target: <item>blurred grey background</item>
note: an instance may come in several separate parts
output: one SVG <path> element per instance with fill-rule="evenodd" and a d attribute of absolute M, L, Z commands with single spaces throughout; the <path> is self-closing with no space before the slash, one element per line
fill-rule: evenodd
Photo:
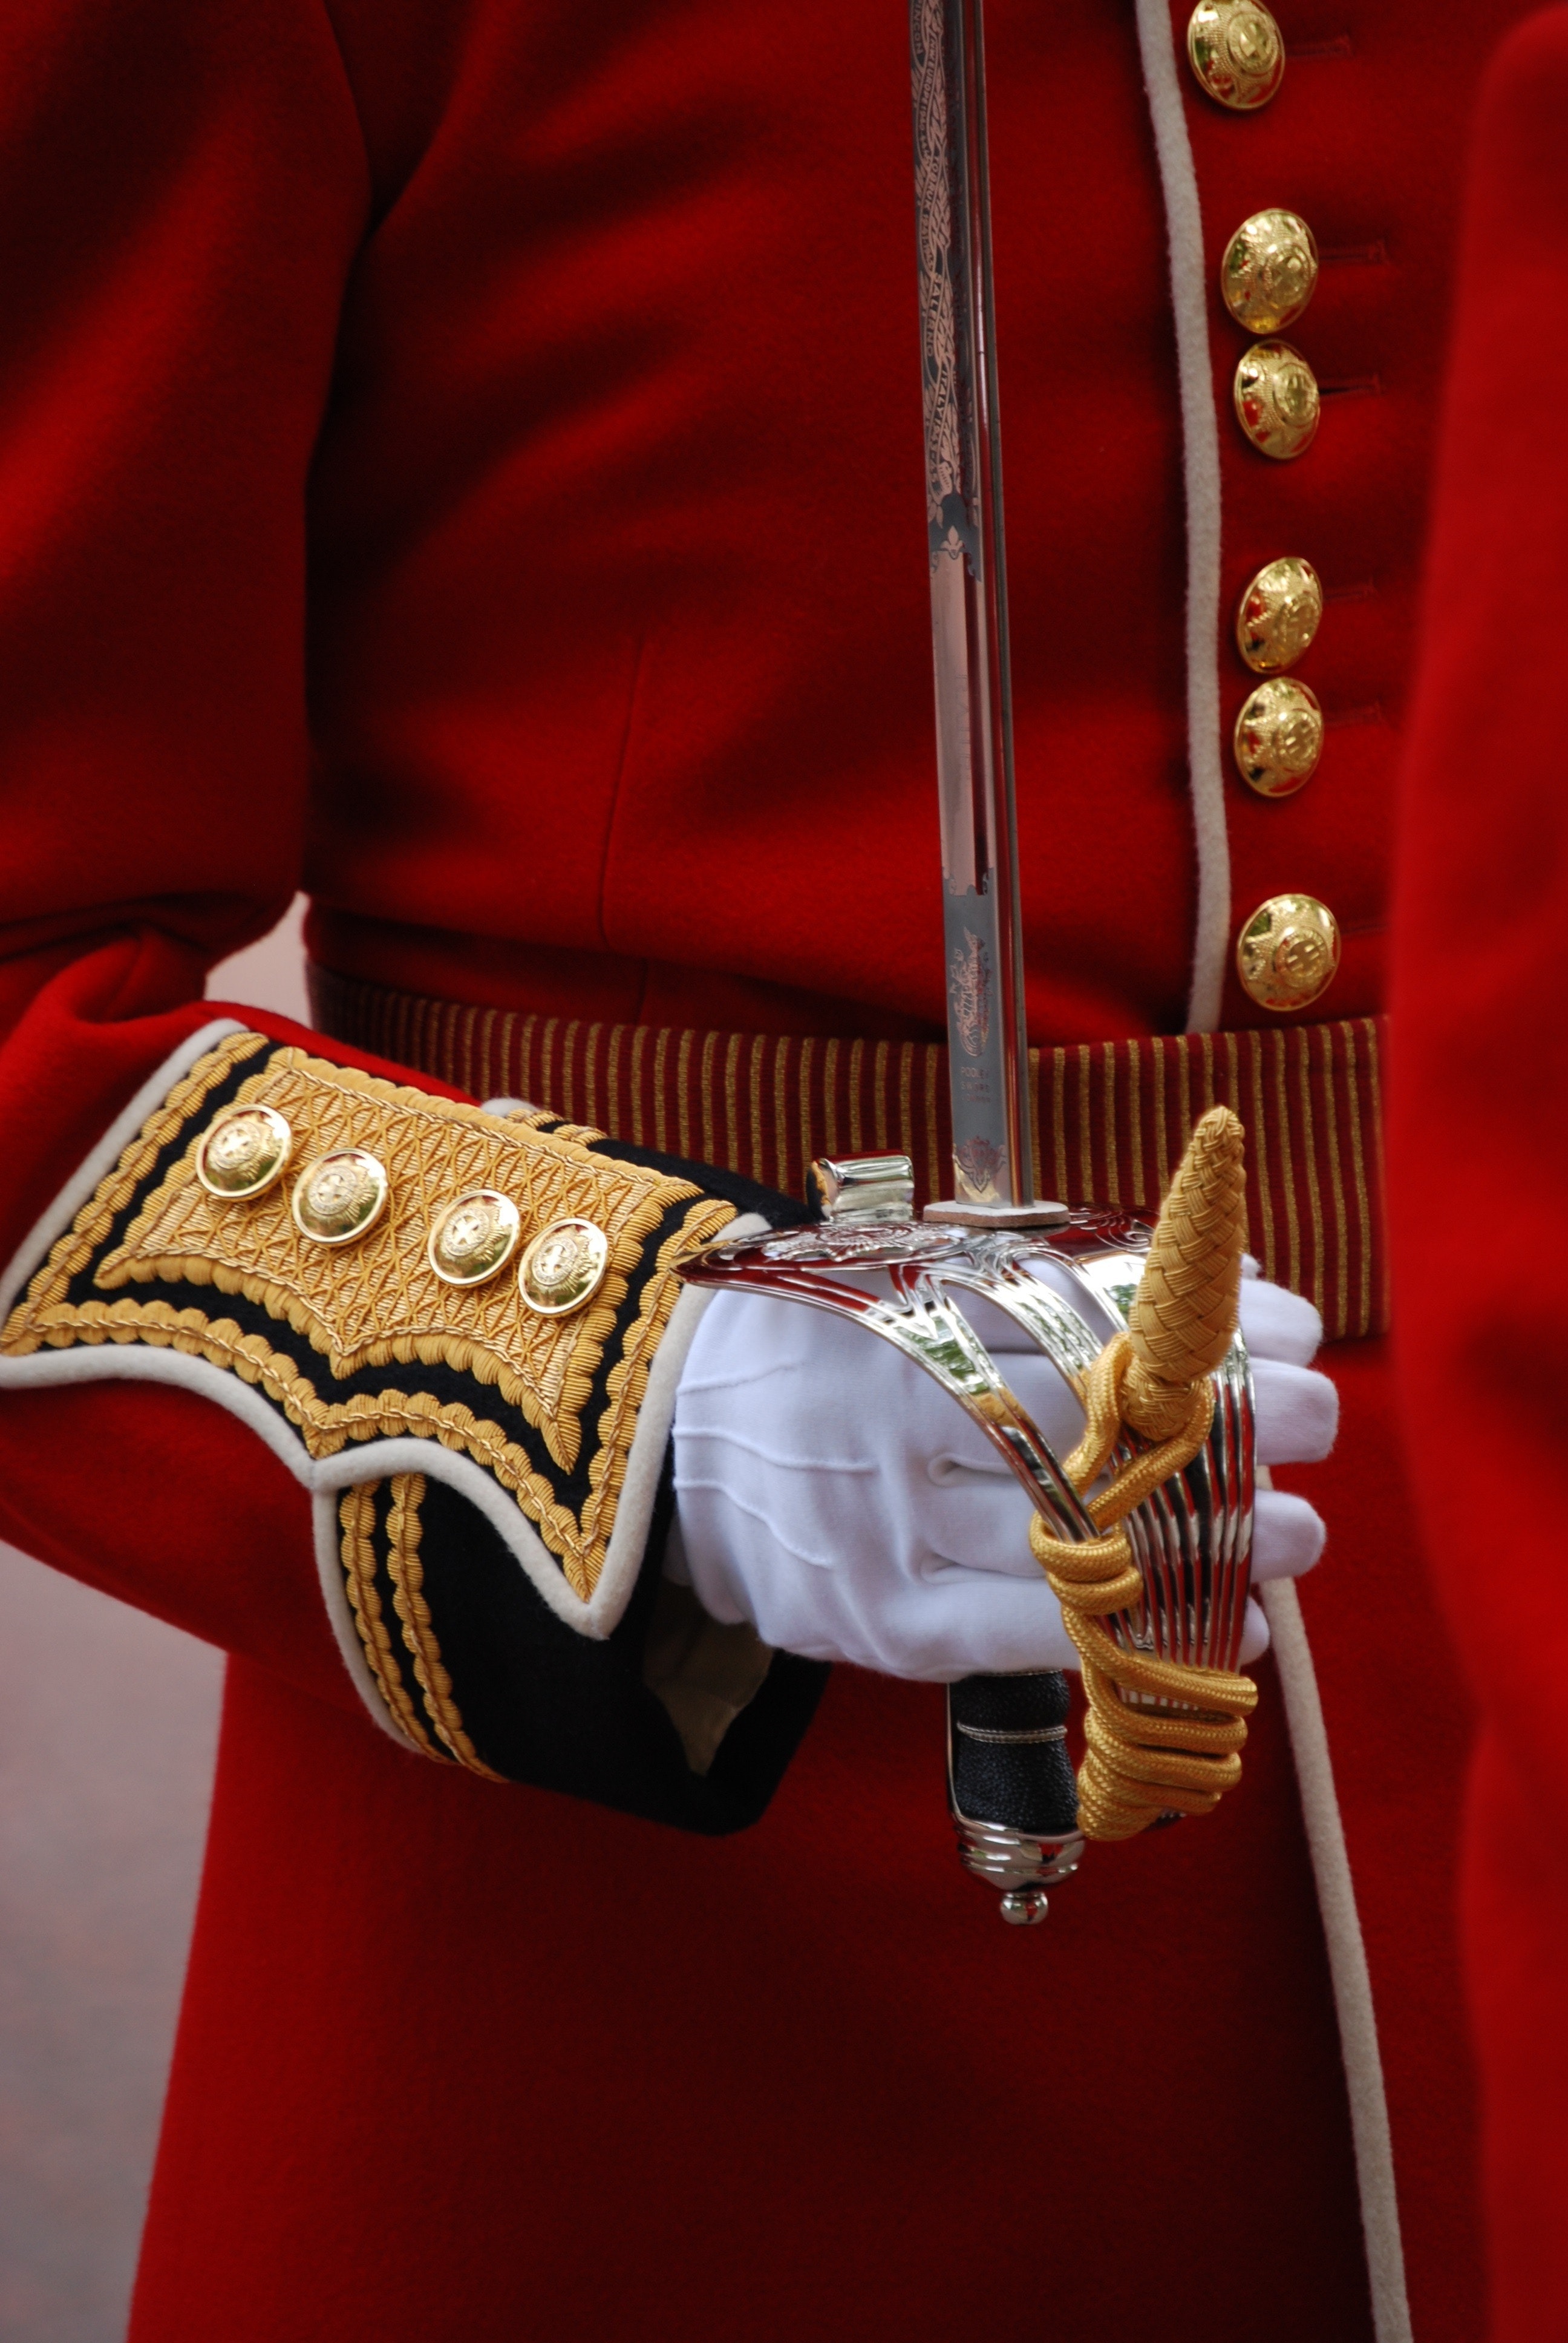
<path fill-rule="evenodd" d="M 123 2338 L 199 1875 L 221 1689 L 221 1657 L 212 1649 L 0 1545 L 0 2337 L 4 2343 L 119 2343 Z M 215 970 L 208 997 L 272 1008 L 307 1022 L 298 902 L 273 935 Z"/>

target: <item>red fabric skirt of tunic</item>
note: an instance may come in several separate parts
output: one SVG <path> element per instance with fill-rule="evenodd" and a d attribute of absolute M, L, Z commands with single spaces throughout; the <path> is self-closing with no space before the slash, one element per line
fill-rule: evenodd
<path fill-rule="evenodd" d="M 400 1754 L 324 1678 L 321 1698 L 243 1660 L 231 1665 L 209 1855 L 133 2322 L 132 2343 L 438 2335 L 759 2338 L 1151 2334 L 1309 2343 L 1372 2334 L 1340 2042 L 1278 1688 L 1268 1661 L 1242 1786 L 1212 1818 L 1091 1856 L 1039 1932 L 1010 1932 L 957 1865 L 943 1803 L 940 1694 L 840 1671 L 769 1814 L 738 1839 L 704 1842 L 550 1795 L 494 1786 Z M 1464 1717 L 1411 1540 L 1380 1342 L 1332 1350 L 1346 1426 L 1336 1457 L 1298 1478 L 1336 1526 L 1332 1558 L 1306 1590 L 1378 2003 L 1418 2334 L 1424 2343 L 1466 2343 L 1479 2329 L 1462 2016 L 1451 1944 L 1449 1840 L 1422 1823 L 1434 1776 L 1460 1790 Z M 250 1434 L 195 1397 L 115 1386 L 12 1399 L 18 1414 L 81 1411 L 105 1442 L 127 1574 L 151 1569 L 138 1544 L 195 1535 L 228 1480 L 248 1490 L 234 1567 L 266 1568 L 276 1604 L 314 1599 L 307 1500 L 277 1466 L 261 1503 Z M 106 1492 L 84 1491 L 72 1525 L 42 1463 L 12 1494 L 85 1545 Z"/>

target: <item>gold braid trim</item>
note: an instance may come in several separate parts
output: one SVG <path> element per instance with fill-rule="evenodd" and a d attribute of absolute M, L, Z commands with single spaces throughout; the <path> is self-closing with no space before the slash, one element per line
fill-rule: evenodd
<path fill-rule="evenodd" d="M 348 1600 L 369 1670 L 397 1729 L 422 1754 L 443 1765 L 452 1761 L 435 1747 L 409 1695 L 395 1661 L 377 1587 L 373 1538 L 377 1482 L 352 1486 L 343 1493 L 337 1510 L 342 1534 L 340 1549 Z"/>
<path fill-rule="evenodd" d="M 1225 1109 L 1202 1119 L 1161 1212 L 1127 1331 L 1109 1342 L 1082 1383 L 1086 1431 L 1063 1469 L 1081 1495 L 1104 1470 L 1127 1422 L 1156 1442 L 1131 1458 L 1087 1508 L 1101 1535 L 1077 1543 L 1053 1537 L 1038 1513 L 1030 1521 L 1030 1545 L 1062 1607 L 1063 1622 L 1080 1654 L 1088 1705 L 1085 1756 L 1079 1774 L 1080 1824 L 1087 1837 L 1110 1841 L 1136 1835 L 1166 1812 L 1208 1814 L 1240 1779 L 1247 1715 L 1257 1704 L 1256 1686 L 1241 1674 L 1164 1661 L 1124 1650 L 1099 1622 L 1140 1602 L 1144 1591 L 1123 1521 L 1162 1482 L 1186 1466 L 1209 1436 L 1216 1398 L 1211 1376 L 1233 1338 L 1244 1224 L 1240 1207 L 1241 1128 Z"/>
<path fill-rule="evenodd" d="M 548 1129 L 551 1136 L 573 1141 L 587 1146 L 601 1141 L 606 1137 L 605 1131 L 594 1126 L 569 1122 L 556 1115 L 551 1109 L 526 1103 L 506 1110 L 499 1119 L 539 1130 Z"/>
<path fill-rule="evenodd" d="M 598 1424 L 599 1444 L 589 1463 L 590 1505 L 618 1500 L 629 1460 L 630 1436 L 621 1437 L 620 1427 L 628 1421 L 633 1427 L 642 1406 L 658 1347 L 681 1289 L 674 1272 L 675 1264 L 729 1224 L 736 1217 L 732 1205 L 705 1202 L 691 1208 L 680 1227 L 667 1239 L 656 1257 L 656 1274 L 645 1286 L 638 1319 L 628 1331 L 619 1357 L 607 1377 L 608 1404 Z"/>
<path fill-rule="evenodd" d="M 116 1164 L 78 1212 L 69 1231 L 56 1242 L 5 1328 L 2 1348 L 7 1356 L 26 1356 L 35 1352 L 50 1339 L 35 1325 L 38 1313 L 58 1302 L 109 1233 L 116 1218 L 128 1205 L 164 1148 L 180 1135 L 184 1126 L 237 1064 L 267 1046 L 265 1036 L 244 1032 L 231 1035 L 196 1061 L 120 1155 Z"/>
<path fill-rule="evenodd" d="M 441 1741 L 463 1767 L 494 1782 L 505 1778 L 482 1761 L 465 1730 L 461 1714 L 452 1695 L 452 1680 L 443 1663 L 423 1588 L 423 1570 L 419 1552 L 422 1536 L 420 1512 L 427 1486 L 423 1473 L 395 1474 L 391 1481 L 392 1505 L 387 1523 L 387 1569 L 395 1588 L 394 1602 L 428 1715 Z"/>
<path fill-rule="evenodd" d="M 461 1402 L 439 1404 L 432 1395 L 388 1389 L 340 1403 L 325 1403 L 286 1354 L 228 1320 L 211 1321 L 195 1307 L 177 1311 L 168 1302 L 89 1302 L 61 1316 L 43 1339 L 57 1347 L 109 1341 L 169 1347 L 235 1373 L 284 1409 L 313 1458 L 335 1455 L 350 1441 L 367 1441 L 379 1435 L 434 1438 L 449 1450 L 467 1454 L 508 1489 L 561 1564 L 569 1584 L 586 1601 L 598 1583 L 651 1362 L 651 1337 L 661 1331 L 676 1298 L 675 1281 L 668 1277 L 648 1281 L 641 1317 L 631 1334 L 648 1339 L 601 1419 L 600 1431 L 617 1443 L 601 1448 L 589 1463 L 590 1493 L 580 1522 L 557 1500 L 550 1483 L 533 1470 L 525 1451 Z M 684 1230 L 669 1242 L 682 1250 L 692 1242 Z M 623 1358 L 610 1380 L 628 1365 Z"/>
<path fill-rule="evenodd" d="M 569 1472 L 578 1458 L 581 1412 L 648 1240 L 672 1202 L 699 1196 L 691 1182 L 591 1154 L 588 1143 L 601 1135 L 585 1125 L 540 1129 L 315 1058 L 296 1048 L 278 1048 L 236 1094 L 236 1105 L 262 1102 L 282 1111 L 295 1131 L 298 1161 L 335 1145 L 367 1145 L 387 1165 L 394 1189 L 390 1227 L 367 1244 L 331 1256 L 299 1242 L 287 1214 L 287 1183 L 244 1212 L 209 1202 L 194 1177 L 195 1144 L 144 1204 L 119 1247 L 100 1263 L 94 1282 L 105 1291 L 136 1282 L 192 1282 L 244 1297 L 288 1324 L 327 1359 L 335 1377 L 395 1363 L 443 1364 L 498 1389 L 540 1434 L 554 1463 Z M 396 1226 L 407 1203 L 427 1203 L 473 1184 L 498 1185 L 517 1196 L 534 1224 L 581 1212 L 602 1226 L 609 1242 L 608 1275 L 592 1303 L 566 1321 L 539 1322 L 508 1306 L 501 1288 L 455 1292 L 433 1279 L 419 1242 L 401 1250 Z M 706 1199 L 714 1233 L 732 1216 Z"/>
<path fill-rule="evenodd" d="M 130 1297 L 69 1304 L 65 1297 L 166 1149 L 236 1064 L 270 1047 L 264 1036 L 236 1033 L 201 1058 L 153 1114 L 51 1252 L 5 1326 L 0 1347 L 9 1356 L 108 1342 L 169 1347 L 237 1374 L 283 1408 L 316 1459 L 378 1435 L 431 1437 L 488 1470 L 535 1524 L 578 1598 L 590 1598 L 600 1577 L 652 1361 L 679 1292 L 673 1264 L 733 1220 L 733 1206 L 663 1174 L 588 1155 L 584 1142 L 555 1131 L 528 1132 L 540 1154 L 541 1218 L 556 1209 L 593 1210 L 598 1196 L 615 1199 L 609 1274 L 593 1306 L 556 1328 L 522 1327 L 496 1294 L 438 1297 L 443 1310 L 476 1313 L 470 1328 L 428 1322 L 388 1336 L 373 1329 L 379 1309 L 353 1289 L 362 1264 L 309 1260 L 310 1274 L 326 1282 L 320 1292 L 214 1252 L 219 1233 L 233 1241 L 259 1227 L 256 1206 L 212 1217 L 193 1178 L 194 1140 L 94 1278 L 100 1289 L 159 1279 L 245 1295 L 301 1335 L 337 1375 L 387 1363 L 444 1363 L 512 1399 L 563 1471 L 580 1454 L 583 1409 L 650 1235 L 670 1202 L 689 1200 L 679 1228 L 663 1242 L 608 1373 L 580 1519 L 563 1503 L 521 1447 L 468 1405 L 394 1387 L 337 1402 L 323 1397 L 288 1353 L 224 1316 Z M 407 1144 L 390 1144 L 403 1128 L 426 1134 L 424 1145 L 485 1147 L 498 1131 L 516 1148 L 519 1124 L 288 1050 L 273 1050 L 264 1068 L 239 1087 L 236 1103 L 257 1096 L 287 1111 L 306 1146 L 373 1138 L 392 1159 L 395 1179 L 415 1210 L 424 1186 Z M 505 1314 L 507 1336 L 544 1344 L 548 1381 L 531 1384 L 479 1320 L 487 1310 Z M 211 1234 L 213 1252 L 138 1245 L 174 1224 Z M 369 1339 L 344 1342 L 327 1307 L 347 1296 L 359 1310 Z M 340 1126 L 346 1111 L 390 1117 L 374 1131 Z M 287 1218 L 283 1189 L 263 1203 L 273 1219 Z M 487 1158 L 473 1170 L 509 1184 Z"/>

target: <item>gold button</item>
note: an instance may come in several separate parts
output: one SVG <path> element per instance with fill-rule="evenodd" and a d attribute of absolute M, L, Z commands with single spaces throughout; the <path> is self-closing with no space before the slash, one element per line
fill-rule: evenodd
<path fill-rule="evenodd" d="M 1284 209 L 1270 209 L 1251 216 L 1238 229 L 1225 251 L 1221 266 L 1221 290 L 1226 307 L 1234 320 L 1253 335 L 1271 336 L 1292 325 L 1305 311 L 1315 289 L 1319 266 L 1317 248 L 1310 227 L 1298 215 Z"/>
<path fill-rule="evenodd" d="M 1238 603 L 1235 624 L 1236 641 L 1242 659 L 1254 672 L 1266 675 L 1283 672 L 1295 664 L 1313 643 L 1321 622 L 1323 604 L 1321 581 L 1313 567 L 1303 558 L 1286 556 L 1265 566 L 1250 580 Z"/>
<path fill-rule="evenodd" d="M 283 1176 L 294 1141 L 291 1128 L 284 1115 L 266 1106 L 254 1105 L 222 1112 L 212 1121 L 197 1144 L 194 1164 L 196 1179 L 207 1192 L 225 1201 L 249 1201 L 266 1192 Z"/>
<path fill-rule="evenodd" d="M 391 1191 L 388 1174 L 380 1161 L 364 1149 L 343 1149 L 323 1155 L 304 1168 L 292 1192 L 291 1209 L 297 1225 L 305 1236 L 327 1246 L 352 1242 L 368 1232 L 383 1214 Z"/>
<path fill-rule="evenodd" d="M 1338 923 L 1327 907 L 1310 895 L 1292 893 L 1275 897 L 1261 904 L 1241 928 L 1235 960 L 1241 984 L 1251 999 L 1261 1007 L 1281 1013 L 1302 1010 L 1318 999 L 1331 982 L 1340 964 L 1341 942 Z"/>
<path fill-rule="evenodd" d="M 1234 407 L 1244 433 L 1267 457 L 1282 461 L 1300 457 L 1311 444 L 1318 428 L 1321 403 L 1318 384 L 1307 361 L 1290 343 L 1267 339 L 1254 344 L 1239 361 L 1234 382 Z"/>
<path fill-rule="evenodd" d="M 1233 735 L 1234 755 L 1242 779 L 1261 796 L 1273 799 L 1291 797 L 1312 777 L 1322 755 L 1324 724 L 1322 706 L 1309 688 L 1293 679 L 1282 678 L 1264 682 L 1252 692 L 1239 714 Z"/>
<path fill-rule="evenodd" d="M 563 1316 L 585 1305 L 602 1283 L 608 1265 L 608 1245 L 605 1233 L 593 1222 L 575 1217 L 559 1221 L 544 1229 L 529 1244 L 518 1267 L 518 1286 L 524 1301 L 537 1312 L 549 1317 Z"/>
<path fill-rule="evenodd" d="M 497 1274 L 511 1258 L 520 1237 L 521 1216 L 514 1201 L 499 1192 L 482 1189 L 462 1194 L 438 1214 L 430 1230 L 426 1253 L 431 1269 L 440 1281 L 457 1287 L 479 1286 Z"/>
<path fill-rule="evenodd" d="M 1207 94 L 1232 110 L 1253 110 L 1268 104 L 1278 92 L 1285 69 L 1285 46 L 1276 19 L 1258 0 L 1200 0 L 1188 23 L 1187 43 L 1189 60 L 1195 76 Z"/>

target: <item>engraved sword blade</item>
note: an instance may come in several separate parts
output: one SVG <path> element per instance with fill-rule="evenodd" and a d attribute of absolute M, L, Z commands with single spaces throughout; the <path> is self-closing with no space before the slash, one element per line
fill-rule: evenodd
<path fill-rule="evenodd" d="M 1000 1208 L 1031 1202 L 1033 1191 L 1018 870 L 1000 456 L 997 398 L 981 0 L 910 0 L 920 316 L 955 1188 L 958 1202 Z"/>

